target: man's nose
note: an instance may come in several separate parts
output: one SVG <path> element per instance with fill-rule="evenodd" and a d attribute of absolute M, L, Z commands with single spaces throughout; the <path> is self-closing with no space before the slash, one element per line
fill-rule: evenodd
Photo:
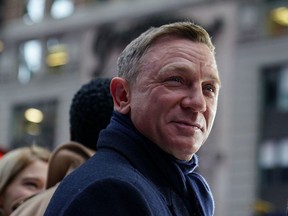
<path fill-rule="evenodd" d="M 186 94 L 182 100 L 182 102 L 181 104 L 183 108 L 187 108 L 191 109 L 195 112 L 204 112 L 206 109 L 206 102 L 205 97 L 202 90 L 202 87 L 196 87 L 198 88 L 189 89 L 189 91 L 187 90 Z"/>

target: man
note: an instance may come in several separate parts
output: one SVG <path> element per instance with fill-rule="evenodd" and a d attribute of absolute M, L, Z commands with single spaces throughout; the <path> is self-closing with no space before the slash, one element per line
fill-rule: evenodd
<path fill-rule="evenodd" d="M 112 79 L 110 89 L 114 104 L 114 112 L 110 123 L 107 128 L 100 133 L 97 145 L 97 153 L 78 169 L 65 178 L 52 198 L 44 216 L 64 215 L 133 216 L 204 215 L 214 215 L 214 204 L 211 192 L 204 178 L 194 171 L 198 162 L 195 154 L 206 140 L 211 130 L 216 113 L 220 82 L 214 55 L 214 47 L 207 32 L 200 26 L 187 22 L 178 22 L 151 29 L 145 32 L 129 44 L 121 54 L 118 61 L 118 70 L 119 76 Z"/>

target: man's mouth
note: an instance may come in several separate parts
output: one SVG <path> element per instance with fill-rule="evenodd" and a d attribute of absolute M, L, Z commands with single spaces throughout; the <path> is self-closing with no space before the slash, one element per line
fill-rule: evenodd
<path fill-rule="evenodd" d="M 175 121 L 173 122 L 179 125 L 184 127 L 188 127 L 193 128 L 197 130 L 201 130 L 202 132 L 203 128 L 200 124 L 193 122 L 186 121 L 184 120 L 185 121 L 179 120 L 181 121 Z"/>

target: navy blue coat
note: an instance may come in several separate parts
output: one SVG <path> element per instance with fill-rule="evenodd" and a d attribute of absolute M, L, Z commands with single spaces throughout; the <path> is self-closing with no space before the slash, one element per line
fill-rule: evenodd
<path fill-rule="evenodd" d="M 100 135 L 98 146 L 97 153 L 84 164 L 65 178 L 60 184 L 52 198 L 46 211 L 44 216 L 56 216 L 60 215 L 75 216 L 139 216 L 173 216 L 203 215 L 208 216 L 213 215 L 214 209 L 213 199 L 208 186 L 203 178 L 197 173 L 189 171 L 188 178 L 171 157 L 156 147 L 139 134 L 128 121 L 114 114 L 110 125 Z"/>

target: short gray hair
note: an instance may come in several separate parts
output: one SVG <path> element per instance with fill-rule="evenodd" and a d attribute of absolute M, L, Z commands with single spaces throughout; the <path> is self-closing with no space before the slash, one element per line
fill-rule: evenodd
<path fill-rule="evenodd" d="M 129 44 L 126 47 L 120 55 L 118 59 L 118 76 L 126 79 L 131 82 L 134 82 L 136 79 L 140 70 L 141 64 L 141 60 L 147 51 L 155 42 L 158 39 L 168 35 L 188 39 L 192 41 L 206 44 L 212 53 L 214 53 L 215 48 L 207 31 L 202 27 L 191 22 L 177 22 L 160 26 L 161 27 L 152 27 L 143 33 Z"/>

